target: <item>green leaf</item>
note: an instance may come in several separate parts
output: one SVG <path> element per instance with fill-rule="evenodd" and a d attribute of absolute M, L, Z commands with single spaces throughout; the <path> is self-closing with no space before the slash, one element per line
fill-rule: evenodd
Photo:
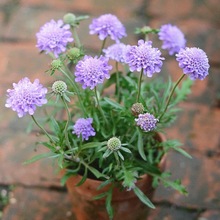
<path fill-rule="evenodd" d="M 118 109 L 123 110 L 123 107 L 118 103 L 106 97 L 103 99 L 109 104 L 115 108 Z"/>
<path fill-rule="evenodd" d="M 166 141 L 161 143 L 162 147 L 163 145 L 166 151 L 167 151 L 171 149 L 173 149 L 180 153 L 186 157 L 190 159 L 192 159 L 191 155 L 189 155 L 186 151 L 179 147 L 183 144 L 181 143 L 177 140 L 168 140 Z"/>
<path fill-rule="evenodd" d="M 124 156 L 122 155 L 120 151 L 117 151 L 118 156 L 123 160 L 124 160 Z"/>
<path fill-rule="evenodd" d="M 153 209 L 155 208 L 155 207 L 151 201 L 149 199 L 138 187 L 134 187 L 133 190 L 136 195 L 144 204 Z"/>
<path fill-rule="evenodd" d="M 185 186 L 182 185 L 180 180 L 170 181 L 162 177 L 163 178 L 159 178 L 165 183 L 163 184 L 167 187 L 171 187 L 176 190 L 185 195 L 189 194 L 188 193 L 185 187 Z"/>
<path fill-rule="evenodd" d="M 60 156 L 52 152 L 47 152 L 49 153 L 45 153 L 37 155 L 33 157 L 29 160 L 26 161 L 22 164 L 26 165 L 37 161 L 44 158 L 53 158 L 58 156 Z"/>
<path fill-rule="evenodd" d="M 50 120 L 52 124 L 52 127 L 55 133 L 59 133 L 60 132 L 60 128 L 58 123 L 57 122 L 54 118 L 54 116 L 53 118 L 51 115 Z"/>
<path fill-rule="evenodd" d="M 101 177 L 105 177 L 105 175 L 104 175 L 96 169 L 90 166 L 87 166 L 87 167 L 96 177 L 98 179 Z"/>
<path fill-rule="evenodd" d="M 94 148 L 98 148 L 104 145 L 106 145 L 107 142 L 106 141 L 104 142 L 90 142 L 85 144 L 81 146 L 81 150 L 89 149 Z"/>
<path fill-rule="evenodd" d="M 103 158 L 107 158 L 109 156 L 113 153 L 111 150 L 107 149 L 103 155 Z"/>
<path fill-rule="evenodd" d="M 178 152 L 185 156 L 186 157 L 190 159 L 192 159 L 192 156 L 186 152 L 186 151 L 181 148 L 175 147 L 172 148 L 174 149 Z"/>
<path fill-rule="evenodd" d="M 121 147 L 120 150 L 121 150 L 128 153 L 133 153 L 130 151 L 131 150 L 125 147 Z"/>
<path fill-rule="evenodd" d="M 147 160 L 146 157 L 144 150 L 143 141 L 143 137 L 141 132 L 139 130 L 138 135 L 138 151 L 141 157 L 146 161 Z"/>
<path fill-rule="evenodd" d="M 110 220 L 114 219 L 113 218 L 114 213 L 113 208 L 111 203 L 112 199 L 112 188 L 108 191 L 106 199 L 106 209 Z"/>
<path fill-rule="evenodd" d="M 81 180 L 76 184 L 76 186 L 80 186 L 81 185 L 86 181 L 88 172 L 88 170 L 85 166 L 85 171 L 83 176 Z"/>
<path fill-rule="evenodd" d="M 103 192 L 105 193 L 102 193 L 98 195 L 93 197 L 92 199 L 94 200 L 98 200 L 107 196 L 107 192 Z"/>

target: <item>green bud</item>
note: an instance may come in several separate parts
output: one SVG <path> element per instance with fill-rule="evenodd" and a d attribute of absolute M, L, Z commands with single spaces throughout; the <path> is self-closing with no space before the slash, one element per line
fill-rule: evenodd
<path fill-rule="evenodd" d="M 115 151 L 121 148 L 121 143 L 120 139 L 116 137 L 113 137 L 109 139 L 107 143 L 107 148 L 112 151 Z"/>
<path fill-rule="evenodd" d="M 53 93 L 58 94 L 56 95 L 60 95 L 62 96 L 67 90 L 67 86 L 65 82 L 61 81 L 57 81 L 53 83 L 52 88 Z"/>
<path fill-rule="evenodd" d="M 55 61 L 54 59 L 51 63 L 51 69 L 54 70 L 59 69 L 62 65 L 62 64 L 61 60 L 57 59 Z"/>
<path fill-rule="evenodd" d="M 64 15 L 63 19 L 64 23 L 68 24 L 72 26 L 74 26 L 76 23 L 76 16 L 72 13 L 68 13 Z"/>
<path fill-rule="evenodd" d="M 81 54 L 80 49 L 76 47 L 74 47 L 70 49 L 67 51 L 67 56 L 69 60 L 73 61 L 77 61 L 78 59 L 79 57 L 80 59 Z"/>

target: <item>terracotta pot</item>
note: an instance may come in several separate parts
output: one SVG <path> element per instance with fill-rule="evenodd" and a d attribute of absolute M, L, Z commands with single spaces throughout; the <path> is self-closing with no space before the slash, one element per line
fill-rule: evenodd
<path fill-rule="evenodd" d="M 77 175 L 71 177 L 67 180 L 66 185 L 72 201 L 73 205 L 73 210 L 76 220 L 108 220 L 109 218 L 106 209 L 105 202 L 105 198 L 97 200 L 92 200 L 93 197 L 102 193 L 106 191 L 110 187 L 108 186 L 97 191 L 97 187 L 101 184 L 101 181 L 91 179 L 87 179 L 81 186 L 77 187 L 75 185 L 81 180 L 81 176 Z M 114 220 L 119 220 L 123 219 L 130 220 L 145 220 L 150 209 L 139 200 L 132 190 L 130 191 L 122 191 L 118 188 L 114 188 L 113 193 L 112 199 L 112 203 L 114 211 Z M 138 180 L 136 184 L 138 188 L 139 188 L 147 195 L 149 199 L 152 199 L 154 192 L 152 185 L 152 177 L 148 175 L 143 175 L 142 179 Z M 161 170 L 165 170 L 165 155 L 160 162 L 159 167 Z M 159 139 L 163 140 L 161 136 Z"/>

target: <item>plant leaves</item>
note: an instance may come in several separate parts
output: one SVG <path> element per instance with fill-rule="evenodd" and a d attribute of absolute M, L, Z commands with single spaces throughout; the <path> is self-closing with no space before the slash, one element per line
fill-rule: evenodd
<path fill-rule="evenodd" d="M 136 195 L 144 204 L 153 209 L 155 208 L 155 207 L 151 201 L 149 199 L 139 188 L 135 186 L 133 189 L 133 190 Z"/>
<path fill-rule="evenodd" d="M 109 104 L 115 108 L 118 109 L 123 110 L 123 107 L 118 103 L 106 97 L 103 99 Z"/>
<path fill-rule="evenodd" d="M 45 153 L 37 155 L 28 160 L 23 163 L 25 165 L 32 163 L 44 158 L 54 158 L 60 156 L 52 152 L 47 152 L 49 153 Z"/>
<path fill-rule="evenodd" d="M 90 142 L 85 144 L 81 146 L 81 150 L 83 150 L 93 148 L 98 148 L 106 144 L 108 142 L 104 141 L 106 142 Z"/>
<path fill-rule="evenodd" d="M 141 132 L 139 130 L 138 135 L 138 151 L 140 155 L 143 159 L 144 160 L 146 161 L 147 160 L 146 157 L 144 150 L 143 141 L 143 137 Z"/>

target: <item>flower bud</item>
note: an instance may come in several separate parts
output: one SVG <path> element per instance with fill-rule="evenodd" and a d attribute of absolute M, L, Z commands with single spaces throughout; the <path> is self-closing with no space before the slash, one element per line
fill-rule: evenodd
<path fill-rule="evenodd" d="M 138 116 L 138 115 L 143 113 L 144 111 L 144 107 L 142 103 L 134 103 L 131 108 L 132 113 L 134 116 Z"/>
<path fill-rule="evenodd" d="M 68 13 L 64 15 L 63 19 L 64 23 L 68 24 L 72 26 L 74 26 L 76 22 L 76 16 L 72 13 Z"/>
<path fill-rule="evenodd" d="M 116 151 L 116 150 L 120 149 L 121 145 L 121 143 L 120 139 L 117 138 L 117 137 L 113 137 L 109 139 L 107 143 L 107 148 L 112 151 Z"/>
<path fill-rule="evenodd" d="M 79 59 L 81 55 L 80 51 L 81 50 L 76 47 L 74 47 L 70 49 L 67 51 L 67 56 L 69 60 L 73 61 L 77 61 L 78 57 Z"/>
<path fill-rule="evenodd" d="M 51 63 L 51 69 L 54 70 L 59 69 L 62 65 L 62 64 L 61 60 L 57 59 L 55 61 L 54 59 Z"/>
<path fill-rule="evenodd" d="M 53 93 L 60 95 L 63 95 L 67 90 L 67 86 L 65 82 L 61 81 L 57 81 L 53 83 L 52 88 Z"/>

